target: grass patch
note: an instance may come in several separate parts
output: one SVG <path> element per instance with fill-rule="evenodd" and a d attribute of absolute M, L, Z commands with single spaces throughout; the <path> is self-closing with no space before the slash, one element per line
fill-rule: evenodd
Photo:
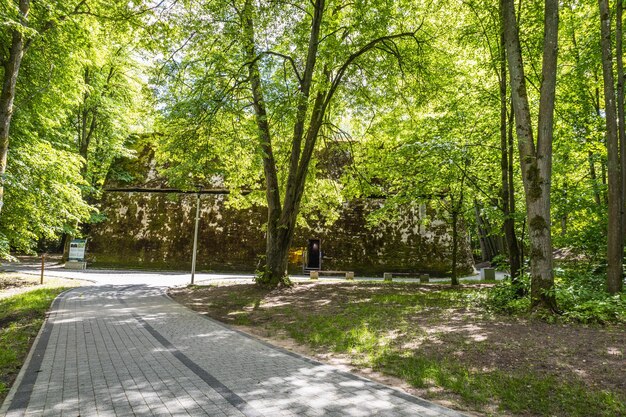
<path fill-rule="evenodd" d="M 528 317 L 512 317 L 495 313 L 482 302 L 493 285 L 469 284 L 454 288 L 444 285 L 420 285 L 412 283 L 366 283 L 300 284 L 291 289 L 270 292 L 248 285 L 194 289 L 186 295 L 171 293 L 174 298 L 219 320 L 256 329 L 264 336 L 285 335 L 311 350 L 307 354 L 333 355 L 348 360 L 352 366 L 371 369 L 406 380 L 421 396 L 454 404 L 456 408 L 482 412 L 492 416 L 626 416 L 626 394 L 624 390 L 624 346 L 626 342 L 626 330 L 620 326 L 584 326 L 573 323 L 548 323 Z"/>
<path fill-rule="evenodd" d="M 626 403 L 615 393 L 599 390 L 590 390 L 584 384 L 561 381 L 554 376 L 545 376 L 531 371 L 512 375 L 498 370 L 485 372 L 473 371 L 453 360 L 434 360 L 413 355 L 404 355 L 393 352 L 380 357 L 370 365 L 380 371 L 401 377 L 415 387 L 433 390 L 431 394 L 433 398 L 441 397 L 445 399 L 445 392 L 437 391 L 439 387 L 462 398 L 464 403 L 479 411 L 491 404 L 497 404 L 500 411 L 522 415 L 584 417 L 592 416 L 603 417 L 612 417 L 626 414 Z"/>
<path fill-rule="evenodd" d="M 0 300 L 0 403 L 4 400 L 12 383 L 16 377 L 41 326 L 51 304 L 58 294 L 66 289 L 62 288 L 40 288 Z"/>
<path fill-rule="evenodd" d="M 532 371 L 510 374 L 500 371 L 482 371 L 470 370 L 463 363 L 452 358 L 433 359 L 408 352 L 403 354 L 395 344 L 390 331 L 415 334 L 421 330 L 412 328 L 406 317 L 407 313 L 417 313 L 428 307 L 439 306 L 451 307 L 455 300 L 463 300 L 462 294 L 446 291 L 428 294 L 387 294 L 373 297 L 367 302 L 347 305 L 342 313 L 329 315 L 322 314 L 310 315 L 291 309 L 287 312 L 297 318 L 290 324 L 279 323 L 276 327 L 285 329 L 294 340 L 316 348 L 325 348 L 335 352 L 353 355 L 353 363 L 404 379 L 416 388 L 432 389 L 435 393 L 439 387 L 461 397 L 465 404 L 479 410 L 496 402 L 500 411 L 522 414 L 581 417 L 626 415 L 626 403 L 613 392 L 590 390 L 582 383 L 558 380 L 555 376 L 544 376 Z"/>

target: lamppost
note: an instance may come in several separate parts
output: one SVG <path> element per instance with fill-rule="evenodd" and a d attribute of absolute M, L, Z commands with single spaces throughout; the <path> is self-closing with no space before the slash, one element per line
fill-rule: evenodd
<path fill-rule="evenodd" d="M 195 284 L 194 283 L 195 271 L 196 267 L 197 249 L 198 231 L 199 227 L 200 215 L 200 203 L 201 189 L 199 186 L 197 194 L 196 209 L 195 224 L 193 246 L 192 260 L 191 273 L 191 285 Z"/>

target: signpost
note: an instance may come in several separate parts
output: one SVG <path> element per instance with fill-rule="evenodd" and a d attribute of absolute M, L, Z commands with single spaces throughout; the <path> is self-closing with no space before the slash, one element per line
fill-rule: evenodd
<path fill-rule="evenodd" d="M 86 244 L 86 239 L 73 239 L 70 244 L 70 247 L 68 259 L 71 261 L 84 261 Z"/>
<path fill-rule="evenodd" d="M 43 285 L 44 281 L 44 277 L 45 261 L 45 253 L 42 253 L 41 258 L 41 270 L 40 281 L 40 285 Z"/>

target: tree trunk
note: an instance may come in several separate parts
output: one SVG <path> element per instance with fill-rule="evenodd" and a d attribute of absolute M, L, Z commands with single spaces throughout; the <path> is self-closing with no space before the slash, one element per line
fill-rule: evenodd
<path fill-rule="evenodd" d="M 288 259 L 288 253 L 292 241 L 283 235 L 274 222 L 273 230 L 270 231 L 268 226 L 268 235 L 266 253 L 266 265 L 265 276 L 262 277 L 262 284 L 273 287 L 283 285 L 289 285 L 289 281 L 287 277 Z"/>
<path fill-rule="evenodd" d="M 618 0 L 616 6 L 616 46 L 617 68 L 617 94 L 618 116 L 619 149 L 620 155 L 621 187 L 622 192 L 620 205 L 621 219 L 621 231 L 622 239 L 626 239 L 626 197 L 624 193 L 626 190 L 626 133 L 624 86 L 623 44 L 623 0 Z M 622 241 L 622 250 L 626 241 Z"/>
<path fill-rule="evenodd" d="M 589 174 L 591 179 L 594 197 L 594 201 L 597 206 L 601 208 L 602 202 L 600 192 L 597 180 L 597 175 L 595 165 L 595 157 L 592 151 L 588 151 Z"/>
<path fill-rule="evenodd" d="M 72 240 L 72 236 L 70 234 L 64 233 L 61 238 L 62 254 L 61 262 L 63 263 L 67 262 L 69 258 L 69 254 L 70 246 Z"/>
<path fill-rule="evenodd" d="M 7 166 L 11 120 L 13 115 L 16 86 L 18 76 L 25 48 L 25 39 L 23 33 L 15 28 L 12 32 L 11 45 L 8 58 L 4 65 L 4 74 L 2 88 L 0 95 L 0 213 L 4 203 L 4 180 Z M 30 9 L 30 0 L 20 0 L 19 5 L 20 23 L 24 25 Z"/>
<path fill-rule="evenodd" d="M 526 249 L 524 245 L 524 240 L 526 237 L 526 218 L 525 216 L 522 220 L 522 234 L 519 239 L 518 245 L 519 249 L 519 253 L 521 264 L 520 271 L 523 273 L 527 272 L 526 271 L 526 266 L 524 263 L 526 260 L 526 253 L 523 251 Z"/>
<path fill-rule="evenodd" d="M 483 261 L 490 261 L 497 255 L 504 253 L 504 250 L 501 237 L 492 235 L 494 230 L 486 218 L 481 215 L 481 204 L 476 200 L 474 200 L 474 209 L 478 235 Z"/>
<path fill-rule="evenodd" d="M 608 196 L 606 191 L 607 187 L 607 179 L 606 164 L 604 160 L 600 157 L 601 182 L 603 186 L 602 193 L 602 200 L 604 205 L 608 207 Z M 600 81 L 598 75 L 596 71 L 594 71 L 594 80 L 596 85 L 595 90 L 594 99 L 594 106 L 597 118 L 603 118 L 600 106 L 600 87 L 599 89 Z M 603 142 L 606 147 L 606 137 Z M 595 161 L 594 166 L 595 168 Z"/>
<path fill-rule="evenodd" d="M 458 253 L 458 220 L 459 214 L 457 209 L 453 206 L 452 219 L 452 254 L 451 277 L 451 285 L 455 286 L 459 285 L 457 273 Z"/>
<path fill-rule="evenodd" d="M 514 173 L 514 137 L 513 133 L 514 113 L 511 103 L 510 117 L 508 131 L 508 180 L 509 184 L 508 188 L 509 206 L 509 224 L 505 226 L 505 231 L 510 259 L 511 277 L 513 282 L 518 283 L 520 271 L 522 263 L 522 255 L 519 242 L 516 235 L 515 224 L 515 196 Z M 523 291 L 520 286 L 519 294 L 522 295 Z"/>
<path fill-rule="evenodd" d="M 604 159 L 600 159 L 601 177 L 601 181 L 603 186 L 602 189 L 602 196 L 604 204 L 604 205 L 608 207 L 609 201 L 608 195 L 606 190 L 607 190 L 608 181 L 607 178 L 607 164 L 605 160 Z M 606 141 L 604 141 L 605 147 L 606 145 Z"/>
<path fill-rule="evenodd" d="M 272 147 L 271 134 L 264 97 L 255 44 L 253 2 L 248 0 L 244 4 L 243 19 L 243 27 L 245 43 L 244 48 L 249 69 L 249 77 L 258 132 L 263 159 L 268 209 L 266 260 L 265 270 L 260 272 L 256 282 L 262 285 L 273 287 L 292 284 L 287 275 L 288 253 L 292 240 L 309 164 L 322 121 L 323 112 L 322 103 L 325 96 L 320 93 L 316 98 L 310 117 L 310 122 L 305 136 L 305 124 L 309 108 L 309 97 L 317 55 L 317 50 L 324 6 L 324 0 L 317 0 L 315 4 L 305 70 L 300 83 L 299 98 L 294 130 L 290 163 L 285 200 L 281 205 L 276 164 Z M 306 142 L 302 148 L 303 138 Z"/>
<path fill-rule="evenodd" d="M 255 111 L 260 147 L 263 153 L 264 174 L 266 185 L 266 199 L 268 206 L 268 214 L 266 252 L 266 266 L 260 277 L 263 284 L 275 286 L 281 283 L 287 284 L 285 273 L 288 256 L 288 249 L 284 250 L 285 243 L 281 240 L 280 235 L 279 221 L 281 213 L 281 206 L 278 181 L 273 153 L 271 135 L 258 66 L 254 40 L 254 25 L 252 5 L 250 0 L 245 3 L 243 19 L 243 25 L 245 44 L 244 48 L 249 65 L 249 76 L 253 99 L 253 106 Z"/>
<path fill-rule="evenodd" d="M 452 224 L 452 260 L 451 283 L 454 286 L 459 285 L 458 276 L 458 249 L 459 232 L 458 234 L 459 216 L 462 215 L 464 200 L 464 189 L 465 177 L 467 170 L 468 158 L 465 161 L 466 166 L 462 173 L 460 184 L 458 201 L 455 202 L 454 196 L 451 194 Z"/>
<path fill-rule="evenodd" d="M 489 248 L 488 248 L 486 239 L 487 237 L 482 224 L 482 220 L 478 203 L 475 199 L 474 205 L 475 211 L 475 216 L 477 232 L 481 253 L 481 258 L 482 262 L 490 260 L 488 252 Z"/>
<path fill-rule="evenodd" d="M 83 96 L 83 102 L 79 109 L 78 124 L 79 122 L 78 137 L 78 150 L 79 154 L 84 160 L 84 164 L 81 169 L 81 173 L 84 179 L 87 180 L 88 167 L 89 149 L 91 139 L 96 127 L 96 116 L 89 107 L 88 103 L 90 96 L 89 90 L 90 80 L 90 72 L 89 68 L 85 68 L 84 73 L 84 81 L 86 90 Z M 91 122 L 89 119 L 90 113 L 92 113 Z"/>
<path fill-rule="evenodd" d="M 553 123 L 556 77 L 558 26 L 558 0 L 545 0 L 545 7 L 542 74 L 542 83 L 540 89 L 540 96 L 537 144 L 534 140 L 530 109 L 528 100 L 514 0 L 503 0 L 506 47 L 511 86 L 511 95 L 515 116 L 521 167 L 527 207 L 526 212 L 529 222 L 530 255 L 531 265 L 531 298 L 533 308 L 541 308 L 557 311 L 556 301 L 553 291 L 554 286 L 551 231 L 550 205 Z"/>
<path fill-rule="evenodd" d="M 520 267 L 519 250 L 515 231 L 514 208 L 513 167 L 513 159 L 512 146 L 509 146 L 509 138 L 507 134 L 507 123 L 512 127 L 513 117 L 513 113 L 511 109 L 511 120 L 508 121 L 506 52 L 504 29 L 504 21 L 503 8 L 501 3 L 500 8 L 500 78 L 499 82 L 500 92 L 500 127 L 501 155 L 502 207 L 504 219 L 503 227 L 509 260 L 510 274 L 512 282 L 517 282 Z M 511 136 L 512 141 L 512 129 L 510 129 Z"/>
<path fill-rule="evenodd" d="M 623 241 L 621 221 L 621 202 L 622 198 L 621 191 L 622 176 L 620 170 L 618 132 L 614 85 L 612 49 L 611 44 L 611 18 L 608 0 L 599 0 L 601 31 L 601 41 L 605 107 L 606 134 L 608 181 L 608 220 L 607 243 L 607 289 L 612 294 L 622 291 L 622 277 Z"/>

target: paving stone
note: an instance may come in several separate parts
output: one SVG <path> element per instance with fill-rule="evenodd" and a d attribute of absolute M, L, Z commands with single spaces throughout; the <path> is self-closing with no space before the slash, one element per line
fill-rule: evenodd
<path fill-rule="evenodd" d="M 462 415 L 373 382 L 271 346 L 191 311 L 164 296 L 163 289 L 144 286 L 100 286 L 75 289 L 58 298 L 45 328 L 47 343 L 37 342 L 33 348 L 40 354 L 36 369 L 26 364 L 26 374 L 38 371 L 31 387 L 24 381 L 15 395 L 10 395 L 0 411 L 10 416 L 68 415 L 129 416 L 287 416 L 437 416 L 458 417 Z"/>

